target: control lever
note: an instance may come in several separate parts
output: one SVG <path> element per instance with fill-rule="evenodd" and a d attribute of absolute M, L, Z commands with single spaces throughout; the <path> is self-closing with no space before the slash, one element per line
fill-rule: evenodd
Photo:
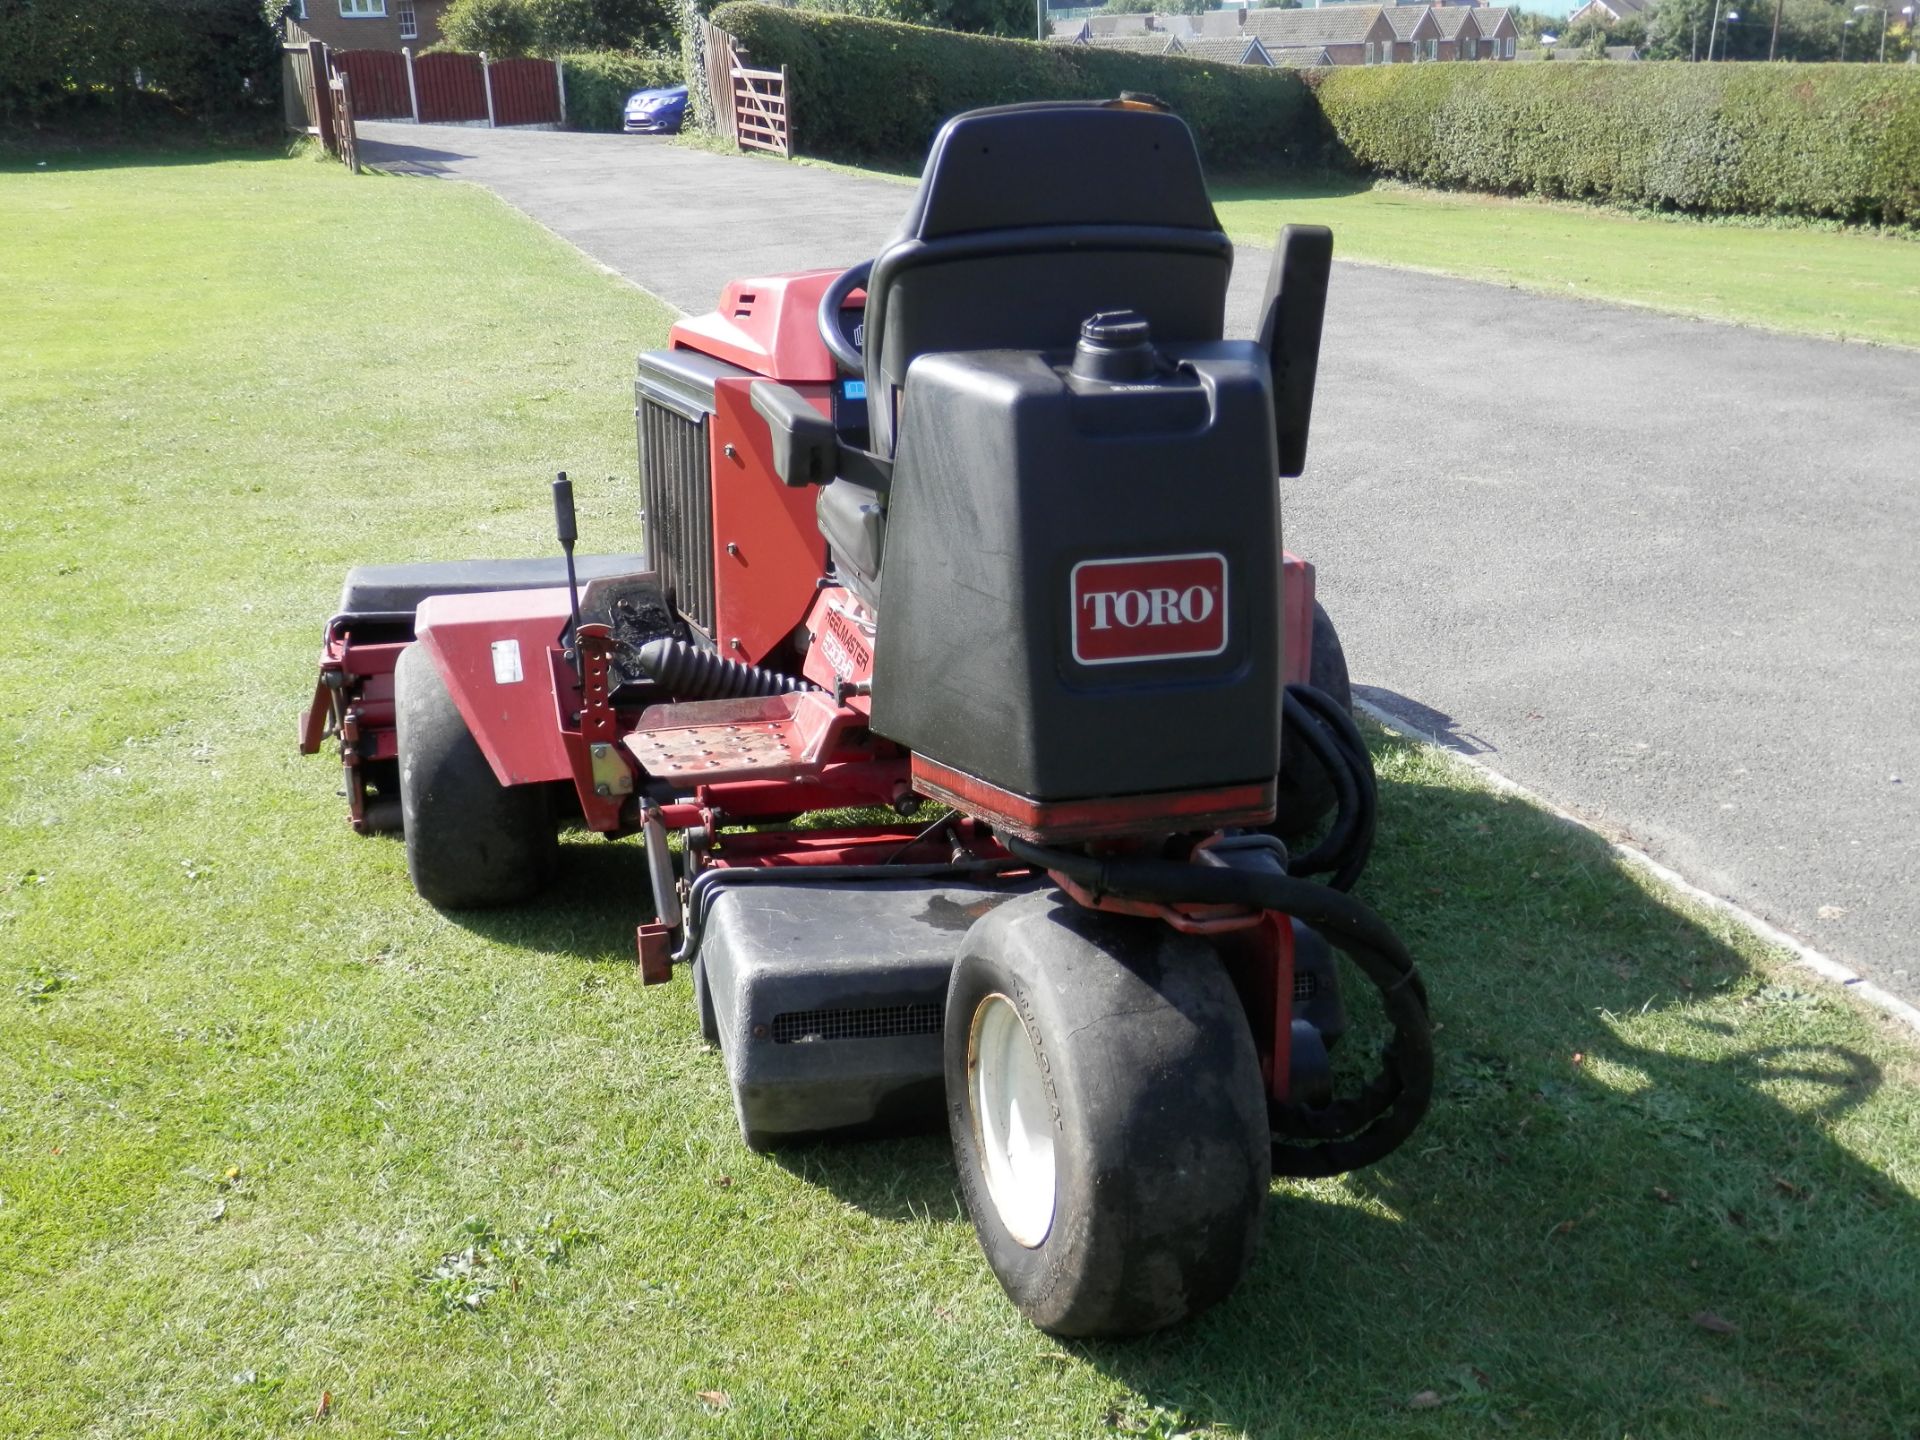
<path fill-rule="evenodd" d="M 581 618 L 574 553 L 577 536 L 577 526 L 572 487 L 565 471 L 561 471 L 552 485 L 557 537 L 565 555 L 571 619 L 566 655 L 575 667 L 577 677 L 582 673 L 578 642 Z"/>

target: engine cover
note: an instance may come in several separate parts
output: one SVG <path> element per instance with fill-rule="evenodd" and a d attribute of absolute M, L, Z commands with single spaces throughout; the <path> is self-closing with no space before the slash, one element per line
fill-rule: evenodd
<path fill-rule="evenodd" d="M 1006 351 L 922 356 L 907 375 L 889 511 L 873 692 L 872 729 L 931 761 L 1024 797 L 1046 801 L 1192 790 L 1271 781 L 1278 768 L 1282 674 L 1281 547 L 1271 377 L 1267 354 L 1247 341 L 1167 346 L 1148 378 L 1114 383 L 1074 373 L 1070 356 Z"/>

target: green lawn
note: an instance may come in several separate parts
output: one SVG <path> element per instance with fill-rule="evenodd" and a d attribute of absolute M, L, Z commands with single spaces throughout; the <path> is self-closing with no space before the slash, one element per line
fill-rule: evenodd
<path fill-rule="evenodd" d="M 368 176 L 302 159 L 186 159 L 0 172 L 0 757 L 0 1436 L 971 1436 L 1832 1436 L 1908 1440 L 1920 1424 L 1920 1064 L 1910 1038 L 1624 872 L 1593 839 L 1480 787 L 1442 757 L 1380 737 L 1384 834 L 1363 893 L 1411 939 L 1435 995 L 1441 1084 L 1431 1123 L 1387 1165 L 1341 1181 L 1276 1188 L 1263 1255 L 1237 1297 L 1198 1324 L 1135 1344 L 1059 1344 L 1019 1322 L 984 1269 L 936 1138 L 754 1157 L 738 1145 L 719 1058 L 701 1045 L 685 981 L 645 990 L 629 962 L 640 875 L 634 848 L 578 843 L 550 900 L 504 916 L 444 918 L 413 901 L 397 844 L 348 832 L 331 763 L 292 753 L 323 618 L 350 561 L 542 551 L 552 468 L 580 481 L 584 544 L 632 543 L 631 355 L 663 336 L 665 314 L 478 190 Z"/>
<path fill-rule="evenodd" d="M 1246 184 L 1226 181 L 1212 187 L 1220 220 L 1236 242 L 1269 247 L 1286 222 L 1324 224 L 1334 229 L 1336 257 L 1442 273 L 1560 295 L 1606 300 L 1802 333 L 1920 348 L 1920 237 L 1781 222 L 1768 225 L 1643 215 L 1591 205 L 1438 191 L 1391 183 L 1315 182 Z M 908 185 L 915 176 L 807 160 L 835 170 Z"/>
<path fill-rule="evenodd" d="M 1338 257 L 1424 269 L 1556 294 L 1610 300 L 1785 330 L 1920 347 L 1920 238 L 1784 224 L 1766 226 L 1635 215 L 1594 206 L 1442 192 L 1384 183 L 1373 187 L 1218 185 L 1215 196 L 1223 223 L 1235 240 L 1269 246 L 1282 223 L 1318 223 L 1333 227 Z"/>

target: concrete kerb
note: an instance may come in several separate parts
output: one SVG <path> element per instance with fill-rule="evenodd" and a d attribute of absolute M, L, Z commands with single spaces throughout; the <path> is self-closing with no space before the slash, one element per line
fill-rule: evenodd
<path fill-rule="evenodd" d="M 1445 755 L 1451 762 L 1467 768 L 1496 791 L 1519 798 L 1569 824 L 1595 835 L 1622 861 L 1705 908 L 1728 917 L 1762 941 L 1791 954 L 1795 963 L 1920 1033 L 1920 1010 L 1746 909 L 1706 891 L 1643 852 L 1608 837 L 1595 826 L 1526 787 L 1512 781 L 1476 757 L 1465 754 L 1380 706 L 1356 696 L 1353 705 L 1382 727 Z"/>

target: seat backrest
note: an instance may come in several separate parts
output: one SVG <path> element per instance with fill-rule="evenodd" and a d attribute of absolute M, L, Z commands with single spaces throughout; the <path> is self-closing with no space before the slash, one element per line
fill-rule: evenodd
<path fill-rule="evenodd" d="M 1071 350 L 1082 320 L 1097 312 L 1131 308 L 1148 318 L 1156 341 L 1197 341 L 1221 339 L 1232 249 L 1211 206 L 1191 132 L 1175 115 L 1135 102 L 1054 102 L 983 109 L 956 116 L 939 131 L 902 230 L 874 262 L 867 290 L 864 330 L 869 419 L 876 452 L 892 454 L 899 396 L 912 360 L 923 353 L 982 349 Z"/>

